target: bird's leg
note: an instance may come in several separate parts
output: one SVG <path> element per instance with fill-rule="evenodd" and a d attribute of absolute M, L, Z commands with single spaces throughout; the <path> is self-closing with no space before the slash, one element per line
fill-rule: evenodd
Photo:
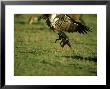
<path fill-rule="evenodd" d="M 61 39 L 60 35 L 59 38 L 55 40 L 55 44 L 57 41 L 57 40 L 61 40 Z"/>
<path fill-rule="evenodd" d="M 60 39 L 56 39 L 55 42 L 56 44 L 57 40 L 61 40 Z"/>
<path fill-rule="evenodd" d="M 57 51 L 62 51 L 63 49 L 63 42 L 62 39 L 60 43 L 61 47 L 62 48 L 57 49 Z"/>
<path fill-rule="evenodd" d="M 61 47 L 61 51 L 63 51 L 64 46 L 66 45 L 64 41 L 63 43 L 63 39 L 60 43 Z"/>
<path fill-rule="evenodd" d="M 61 39 L 60 45 L 62 46 L 63 41 Z"/>
<path fill-rule="evenodd" d="M 67 45 L 71 48 L 70 42 L 68 42 Z"/>

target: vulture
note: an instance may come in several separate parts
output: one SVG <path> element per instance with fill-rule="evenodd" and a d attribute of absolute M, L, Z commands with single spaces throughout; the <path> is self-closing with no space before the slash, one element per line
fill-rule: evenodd
<path fill-rule="evenodd" d="M 48 27 L 55 32 L 57 32 L 57 33 L 59 37 L 59 38 L 55 40 L 55 44 L 57 40 L 61 40 L 60 44 L 62 48 L 66 45 L 67 45 L 71 48 L 70 42 L 69 41 L 69 37 L 64 33 L 66 32 L 70 32 L 68 33 L 73 32 L 71 33 L 76 32 L 77 32 L 81 34 L 88 34 L 86 33 L 92 30 L 87 26 L 85 25 L 84 21 L 80 18 L 80 14 L 45 14 L 41 15 L 38 19 L 38 20 L 45 19 L 45 21 Z"/>

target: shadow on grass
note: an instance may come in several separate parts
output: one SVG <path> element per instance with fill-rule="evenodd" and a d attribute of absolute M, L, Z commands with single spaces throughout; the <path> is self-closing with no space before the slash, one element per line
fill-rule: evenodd
<path fill-rule="evenodd" d="M 23 21 L 22 21 L 18 21 L 20 22 L 15 22 L 15 24 L 20 24 L 23 25 L 27 23 Z"/>
<path fill-rule="evenodd" d="M 95 43 L 83 43 L 75 42 L 74 40 L 73 44 L 78 45 L 83 45 L 81 44 L 85 45 L 94 46 L 98 45 Z"/>
<path fill-rule="evenodd" d="M 97 57 L 96 56 L 92 57 L 91 56 L 87 57 L 84 57 L 77 55 L 73 56 L 62 56 L 62 57 L 75 59 L 83 60 L 83 59 L 91 61 L 97 62 Z"/>

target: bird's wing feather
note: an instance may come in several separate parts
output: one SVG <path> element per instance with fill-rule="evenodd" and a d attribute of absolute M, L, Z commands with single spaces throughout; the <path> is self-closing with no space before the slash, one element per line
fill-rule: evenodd
<path fill-rule="evenodd" d="M 84 26 L 81 22 L 77 22 L 68 15 L 66 14 L 67 17 L 69 17 L 73 25 L 77 25 L 75 29 L 71 29 L 71 32 L 75 32 L 82 33 L 83 34 L 88 32 L 92 30 L 91 29 L 85 25 Z"/>
<path fill-rule="evenodd" d="M 67 18 L 68 16 L 69 18 L 72 23 L 73 27 L 76 25 L 75 29 L 71 29 L 71 32 L 75 32 L 82 33 L 83 34 L 88 32 L 92 30 L 88 27 L 84 25 L 80 22 L 77 22 L 73 19 L 67 14 L 66 13 Z"/>
<path fill-rule="evenodd" d="M 49 21 L 49 16 L 53 15 L 51 14 L 45 14 L 44 13 L 43 18 L 45 17 L 46 18 L 46 22 L 47 24 L 50 28 L 50 29 L 54 31 L 54 30 L 61 31 L 71 32 L 75 32 L 82 33 L 83 34 L 88 32 L 92 30 L 91 29 L 85 25 L 84 25 L 80 22 L 75 21 L 72 17 L 71 19 L 71 16 L 68 14 L 58 14 L 57 13 L 56 18 L 60 18 L 58 20 L 57 19 L 55 23 L 54 21 L 54 27 L 52 24 L 50 20 Z"/>

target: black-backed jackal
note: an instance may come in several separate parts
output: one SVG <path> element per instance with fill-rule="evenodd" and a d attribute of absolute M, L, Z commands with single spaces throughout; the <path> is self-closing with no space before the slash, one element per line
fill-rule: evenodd
<path fill-rule="evenodd" d="M 28 21 L 28 25 L 29 23 L 30 25 L 34 22 L 37 22 L 38 21 L 38 17 L 36 16 L 31 16 Z"/>

